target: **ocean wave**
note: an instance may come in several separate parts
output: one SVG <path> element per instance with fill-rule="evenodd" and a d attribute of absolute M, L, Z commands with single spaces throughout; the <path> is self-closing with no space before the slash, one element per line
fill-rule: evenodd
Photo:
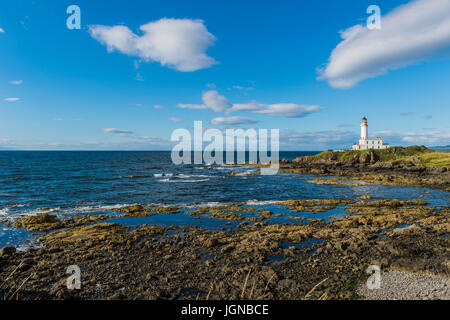
<path fill-rule="evenodd" d="M 268 205 L 272 205 L 276 204 L 281 201 L 279 200 L 258 200 L 254 199 L 252 200 L 248 200 L 246 203 L 246 205 L 251 206 L 257 206 Z"/>
<path fill-rule="evenodd" d="M 155 176 L 153 175 L 129 175 L 127 176 L 123 176 L 123 177 L 121 176 L 120 178 L 134 179 L 149 178 Z"/>
<path fill-rule="evenodd" d="M 211 180 L 209 178 L 203 179 L 172 179 L 166 178 L 168 179 L 161 179 L 156 181 L 161 182 L 178 183 L 188 183 L 203 182 Z"/>
<path fill-rule="evenodd" d="M 212 176 L 206 175 L 198 175 L 192 174 L 194 175 L 184 174 L 179 174 L 174 177 L 179 178 L 208 178 Z"/>
<path fill-rule="evenodd" d="M 158 177 L 169 176 L 169 177 L 173 176 L 173 173 L 156 173 L 158 174 L 153 174 L 154 177 Z"/>
<path fill-rule="evenodd" d="M 124 204 L 118 204 L 114 205 L 91 205 L 68 207 L 59 207 L 61 206 L 39 208 L 27 209 L 19 211 L 12 211 L 7 207 L 0 210 L 0 216 L 4 216 L 11 222 L 24 217 L 36 215 L 46 213 L 50 213 L 60 218 L 65 218 L 80 215 L 87 213 L 104 212 L 111 211 L 128 205 Z"/>
<path fill-rule="evenodd" d="M 260 172 L 257 170 L 249 170 L 245 171 L 236 173 L 234 173 L 234 176 L 246 176 L 254 174 L 258 174 Z"/>
<path fill-rule="evenodd" d="M 168 176 L 170 178 L 166 178 L 157 180 L 159 182 L 168 183 L 166 182 L 173 183 L 187 183 L 204 182 L 209 180 L 212 176 L 200 174 L 179 174 L 171 175 L 173 174 L 168 175 L 160 174 L 155 174 L 155 178 L 158 175 L 158 177 L 164 177 Z"/>
<path fill-rule="evenodd" d="M 212 207 L 218 207 L 223 205 L 226 203 L 220 202 L 207 202 L 203 203 L 195 204 L 185 205 L 185 207 L 189 209 L 192 208 Z"/>
<path fill-rule="evenodd" d="M 17 196 L 16 194 L 4 193 L 0 193 L 0 197 L 11 197 L 9 198 L 17 197 Z"/>

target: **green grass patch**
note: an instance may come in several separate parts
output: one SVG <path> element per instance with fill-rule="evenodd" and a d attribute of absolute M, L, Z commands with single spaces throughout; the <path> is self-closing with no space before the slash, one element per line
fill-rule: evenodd
<path fill-rule="evenodd" d="M 450 152 L 432 152 L 434 153 L 429 153 L 419 156 L 419 158 L 423 165 L 428 166 L 450 166 Z"/>

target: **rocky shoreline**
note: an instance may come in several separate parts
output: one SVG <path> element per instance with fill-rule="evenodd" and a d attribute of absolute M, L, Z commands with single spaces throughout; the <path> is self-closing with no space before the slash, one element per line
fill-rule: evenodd
<path fill-rule="evenodd" d="M 293 199 L 279 202 L 269 208 L 253 206 L 238 202 L 209 207 L 190 208 L 181 206 L 146 206 L 138 204 L 119 207 L 108 213 L 62 219 L 47 213 L 30 216 L 16 221 L 11 225 L 37 234 L 40 247 L 18 252 L 13 246 L 0 249 L 0 295 L 6 299 L 275 299 L 385 299 L 393 298 L 449 299 L 448 286 L 450 271 L 449 206 L 436 207 L 425 202 L 427 190 L 420 199 L 402 200 L 372 200 L 371 195 L 363 195 L 357 200 L 318 199 L 314 200 L 301 200 Z M 313 174 L 326 177 L 310 179 L 308 183 L 356 186 L 370 183 L 433 188 L 450 192 L 450 173 L 447 155 L 437 155 L 422 146 L 381 150 L 333 152 L 281 161 L 280 171 L 286 173 Z M 221 230 L 213 230 L 192 225 L 162 227 L 138 223 L 129 228 L 119 219 L 143 219 L 158 215 L 184 214 L 193 219 L 208 219 L 223 222 Z M 392 284 L 377 292 L 368 291 L 364 284 L 369 275 L 365 272 L 369 265 L 378 265 Z M 72 265 L 80 266 L 82 286 L 80 290 L 67 290 L 67 268 Z M 400 289 L 399 281 L 415 286 L 413 297 Z M 436 290 L 431 287 L 435 283 L 439 284 Z"/>
<path fill-rule="evenodd" d="M 449 208 L 429 206 L 424 200 L 397 200 L 361 201 L 327 200 L 291 200 L 280 202 L 279 206 L 290 208 L 291 215 L 285 217 L 287 224 L 270 223 L 270 218 L 282 216 L 279 212 L 252 208 L 239 203 L 235 203 L 217 208 L 200 208 L 189 212 L 196 218 L 218 218 L 238 222 L 238 226 L 214 230 L 208 230 L 193 226 L 160 227 L 149 225 L 130 227 L 106 221 L 110 216 L 91 216 L 61 220 L 49 214 L 25 218 L 16 222 L 15 226 L 39 232 L 40 247 L 17 253 L 15 248 L 3 248 L 0 252 L 0 279 L 2 295 L 15 294 L 12 298 L 27 299 L 358 299 L 362 297 L 357 290 L 367 279 L 366 268 L 370 265 L 379 265 L 382 270 L 404 270 L 429 273 L 448 279 L 450 269 L 449 260 Z M 172 214 L 183 211 L 183 207 L 147 207 L 135 205 L 117 209 L 121 213 L 110 213 L 132 218 L 160 214 Z M 307 223 L 299 223 L 297 212 L 318 213 L 337 208 L 344 210 L 346 214 L 337 220 L 309 219 Z M 66 268 L 71 265 L 78 265 L 81 270 L 82 290 L 68 290 Z M 244 216 L 243 211 L 248 211 L 251 216 Z"/>
<path fill-rule="evenodd" d="M 450 191 L 450 161 L 446 159 L 439 166 L 425 163 L 419 156 L 423 154 L 429 156 L 435 154 L 443 155 L 448 158 L 448 153 L 436 153 L 424 147 L 419 147 L 415 146 L 407 148 L 394 148 L 383 150 L 349 151 L 341 152 L 325 152 L 316 156 L 306 156 L 297 158 L 291 161 L 284 159 L 280 161 L 280 171 L 288 173 L 309 174 L 327 176 L 337 176 L 349 180 L 356 180 L 379 184 L 418 187 L 423 187 Z M 404 154 L 412 154 L 414 155 L 408 156 Z"/>

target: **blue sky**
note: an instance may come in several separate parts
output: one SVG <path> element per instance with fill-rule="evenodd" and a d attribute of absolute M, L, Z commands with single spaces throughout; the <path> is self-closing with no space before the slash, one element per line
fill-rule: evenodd
<path fill-rule="evenodd" d="M 170 149 L 170 135 L 177 127 L 192 130 L 194 120 L 202 120 L 205 127 L 280 128 L 281 150 L 318 150 L 348 147 L 358 139 L 360 119 L 365 115 L 369 121 L 369 136 L 381 136 L 392 145 L 450 145 L 450 9 L 447 0 L 391 1 L 350 0 L 346 1 L 166 1 L 44 1 L 2 0 L 0 8 L 0 149 L 147 150 Z M 81 30 L 68 30 L 66 9 L 73 3 L 81 8 Z M 367 6 L 377 4 L 381 10 L 381 30 L 367 30 Z"/>

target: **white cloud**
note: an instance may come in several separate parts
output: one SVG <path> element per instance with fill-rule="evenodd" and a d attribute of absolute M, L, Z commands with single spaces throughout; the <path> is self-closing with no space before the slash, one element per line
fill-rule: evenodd
<path fill-rule="evenodd" d="M 203 109 L 207 109 L 208 107 L 204 105 L 192 104 L 178 104 L 177 107 L 183 109 L 196 109 L 198 110 Z"/>
<path fill-rule="evenodd" d="M 154 108 L 157 109 L 164 109 L 164 107 L 160 105 L 154 105 Z"/>
<path fill-rule="evenodd" d="M 173 122 L 177 123 L 181 121 L 181 118 L 175 117 L 170 117 L 169 120 Z"/>
<path fill-rule="evenodd" d="M 4 101 L 9 102 L 16 102 L 20 100 L 20 98 L 15 97 L 11 97 L 9 98 L 5 98 Z"/>
<path fill-rule="evenodd" d="M 131 135 L 135 134 L 134 133 L 133 131 L 120 129 L 114 128 L 106 128 L 102 131 L 106 133 L 116 134 L 120 136 Z"/>
<path fill-rule="evenodd" d="M 63 121 L 63 119 L 61 118 L 55 118 L 52 120 L 57 121 Z"/>
<path fill-rule="evenodd" d="M 89 27 L 89 31 L 92 37 L 101 43 L 106 45 L 109 52 L 116 50 L 127 55 L 139 57 L 146 61 L 154 61 L 158 62 L 162 65 L 184 72 L 194 71 L 210 67 L 217 62 L 206 54 L 206 50 L 212 45 L 216 39 L 206 28 L 202 20 L 180 19 L 172 19 L 164 18 L 157 21 L 148 23 L 139 27 L 143 34 L 141 37 L 135 34 L 126 26 L 119 25 L 115 26 L 94 25 Z"/>
<path fill-rule="evenodd" d="M 384 138 L 385 141 L 387 137 L 395 143 L 401 144 L 406 142 L 408 144 L 426 144 L 428 145 L 436 143 L 447 143 L 450 139 L 450 132 L 441 130 L 431 130 L 415 132 L 407 132 L 403 133 L 388 130 L 382 131 L 375 132 L 376 135 Z M 393 143 L 390 144 L 393 145 Z"/>
<path fill-rule="evenodd" d="M 390 70 L 406 66 L 429 58 L 441 51 L 450 49 L 450 0 L 417 0 L 398 7 L 381 18 L 381 30 L 370 30 L 363 25 L 355 25 L 341 32 L 342 40 L 332 52 L 327 65 L 320 73 L 319 79 L 326 79 L 333 88 L 350 89 L 363 80 L 385 74 Z"/>
<path fill-rule="evenodd" d="M 231 117 L 218 117 L 211 120 L 211 124 L 220 125 L 229 125 L 248 124 L 257 123 L 258 121 L 245 117 L 241 117 L 233 116 Z"/>
<path fill-rule="evenodd" d="M 2 28 L 0 28 L 0 33 L 5 33 L 4 29 Z"/>
<path fill-rule="evenodd" d="M 329 145 L 338 143 L 346 145 L 350 147 L 353 141 L 357 139 L 357 135 L 353 132 L 349 131 L 337 130 L 315 131 L 311 132 L 298 132 L 289 130 L 281 132 L 280 137 L 280 141 L 285 144 L 296 145 L 311 145 L 316 144 L 329 146 Z"/>
<path fill-rule="evenodd" d="M 220 112 L 228 109 L 232 107 L 232 105 L 225 97 L 221 95 L 215 90 L 211 90 L 203 93 L 202 98 L 204 105 L 210 108 L 216 112 Z"/>
<path fill-rule="evenodd" d="M 271 115 L 276 116 L 282 116 L 292 118 L 296 118 L 303 117 L 312 113 L 320 110 L 320 106 L 310 105 L 300 105 L 292 103 L 266 104 L 262 104 L 254 101 L 246 104 L 235 104 L 229 112 L 243 111 L 247 111 L 252 113 L 261 114 Z"/>
<path fill-rule="evenodd" d="M 196 104 L 178 104 L 177 107 L 187 109 L 207 109 L 209 108 L 217 112 L 225 111 L 226 115 L 232 112 L 248 112 L 252 113 L 287 117 L 294 118 L 303 117 L 307 115 L 320 110 L 320 106 L 310 105 L 300 105 L 292 103 L 265 104 L 254 101 L 244 104 L 232 104 L 223 96 L 214 90 L 210 90 L 203 93 L 202 97 L 203 103 L 202 105 Z"/>
<path fill-rule="evenodd" d="M 244 91 L 250 91 L 254 89 L 254 87 L 253 86 L 247 87 L 246 87 L 239 85 L 233 85 L 232 88 L 237 90 Z"/>
<path fill-rule="evenodd" d="M 10 84 L 15 85 L 19 85 L 23 83 L 23 81 L 21 80 L 14 80 L 10 82 Z"/>
<path fill-rule="evenodd" d="M 219 94 L 216 90 L 210 90 L 202 93 L 202 99 L 203 103 L 202 105 L 196 104 L 178 104 L 177 107 L 184 109 L 206 109 L 210 108 L 216 112 L 220 112 L 231 108 L 232 104 L 223 96 Z"/>

